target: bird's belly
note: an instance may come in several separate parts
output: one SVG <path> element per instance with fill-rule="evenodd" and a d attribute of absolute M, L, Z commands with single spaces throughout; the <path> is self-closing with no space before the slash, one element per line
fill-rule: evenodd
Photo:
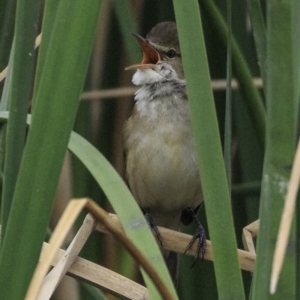
<path fill-rule="evenodd" d="M 153 210 L 157 209 L 165 211 L 172 211 L 176 210 L 180 211 L 188 207 L 195 208 L 201 201 L 201 191 L 199 175 L 197 164 L 195 145 L 192 137 L 164 134 L 157 135 L 155 132 L 151 134 L 140 138 L 138 143 L 127 152 L 127 176 L 132 192 L 140 206 L 144 207 L 148 207 Z"/>

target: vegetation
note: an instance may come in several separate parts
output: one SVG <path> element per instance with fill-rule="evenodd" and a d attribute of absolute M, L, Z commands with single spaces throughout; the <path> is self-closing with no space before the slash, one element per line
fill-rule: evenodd
<path fill-rule="evenodd" d="M 115 212 L 132 244 L 127 241 L 121 246 L 105 234 L 93 233 L 79 255 L 140 282 L 141 278 L 131 257 L 125 249 L 142 261 L 145 270 L 157 278 L 169 299 L 299 299 L 300 288 L 296 283 L 299 278 L 299 231 L 297 207 L 282 270 L 275 295 L 270 295 L 270 282 L 274 251 L 285 197 L 287 193 L 297 142 L 300 70 L 299 1 L 271 1 L 203 0 L 195 1 L 105 0 L 76 1 L 72 0 L 1 0 L 0 5 L 0 76 L 1 84 L 0 121 L 0 153 L 2 182 L 1 198 L 0 289 L 2 299 L 24 299 L 39 258 L 42 243 L 47 240 L 47 228 L 58 217 L 56 212 L 61 203 L 74 198 L 89 197 L 106 210 Z M 130 81 L 132 74 L 123 70 L 126 66 L 141 59 L 138 45 L 130 33 L 137 32 L 144 36 L 157 22 L 176 19 L 179 36 L 196 141 L 205 205 L 199 216 L 212 243 L 213 261 L 201 260 L 191 269 L 193 257 L 181 254 L 179 284 L 176 292 L 169 277 L 156 243 L 138 207 L 123 180 L 122 127 L 132 108 L 133 90 Z M 242 229 L 259 218 L 260 226 L 256 247 L 256 261 L 254 273 L 240 270 L 237 248 L 243 249 Z M 87 284 L 80 284 L 76 291 L 79 300 L 112 298 Z M 160 299 L 159 292 L 146 273 L 142 271 L 144 281 L 152 299 Z M 59 181 L 61 190 L 71 192 L 54 202 Z M 98 218 L 100 214 L 89 201 L 85 208 Z M 86 214 L 81 213 L 74 227 L 76 232 Z M 74 299 L 65 288 L 62 299 Z M 59 179 L 63 164 L 67 180 Z M 193 233 L 194 228 L 182 228 L 185 233 Z M 109 231 L 120 239 L 113 226 Z M 42 36 L 40 46 L 37 37 L 41 32 Z M 235 78 L 239 86 L 230 83 Z M 139 224 L 138 229 L 132 230 L 134 224 Z M 175 244 L 185 238 L 182 234 Z"/>

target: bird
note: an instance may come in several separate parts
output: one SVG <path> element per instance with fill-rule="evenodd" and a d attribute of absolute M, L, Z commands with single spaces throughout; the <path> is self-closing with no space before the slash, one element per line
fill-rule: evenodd
<path fill-rule="evenodd" d="M 188 250 L 198 238 L 196 260 L 200 254 L 204 255 L 206 242 L 205 232 L 196 215 L 199 208 L 203 203 L 203 197 L 197 161 L 196 145 L 191 124 L 191 116 L 187 93 L 176 23 L 171 21 L 159 23 L 151 29 L 145 38 L 133 32 L 142 49 L 143 53 L 143 62 L 129 66 L 125 70 L 136 70 L 132 79 L 133 84 L 139 87 L 135 95 L 135 103 L 132 114 L 126 122 L 124 126 L 123 134 L 126 170 L 126 179 L 133 195 L 138 204 L 142 209 L 148 222 L 155 233 L 162 247 L 163 246 L 157 226 L 161 226 L 173 230 L 179 230 L 180 224 L 187 225 L 194 221 L 197 225 L 197 230 L 187 248 Z M 171 251 L 161 250 L 174 283 L 178 282 L 178 254 Z"/>

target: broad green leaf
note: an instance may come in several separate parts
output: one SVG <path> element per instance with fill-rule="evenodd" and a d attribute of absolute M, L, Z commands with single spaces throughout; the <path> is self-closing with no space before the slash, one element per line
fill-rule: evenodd
<path fill-rule="evenodd" d="M 18 1 L 17 7 L 16 18 L 14 45 L 12 54 L 10 76 L 7 93 L 7 99 L 3 99 L 3 103 L 7 101 L 11 115 L 6 127 L 6 143 L 4 167 L 3 178 L 3 185 L 1 207 L 2 239 L 4 237 L 17 178 L 22 156 L 25 141 L 26 129 L 26 118 L 30 100 L 33 78 L 33 69 L 35 61 L 34 52 L 34 46 L 41 1 L 29 0 L 27 1 Z"/>
<path fill-rule="evenodd" d="M 69 150 L 75 154 L 91 173 L 106 195 L 112 206 L 119 218 L 127 235 L 140 250 L 152 263 L 155 268 L 169 288 L 175 299 L 177 299 L 177 297 L 170 277 L 157 244 L 141 211 L 126 185 L 116 171 L 101 153 L 78 134 L 72 132 L 68 146 Z M 150 284 L 149 291 L 152 299 L 158 299 L 159 296 Z"/>
<path fill-rule="evenodd" d="M 89 171 L 103 190 L 108 198 L 111 204 L 118 216 L 126 233 L 140 250 L 152 263 L 168 286 L 169 290 L 173 293 L 174 299 L 177 299 L 176 293 L 174 287 L 155 239 L 140 209 L 125 183 L 116 171 L 103 155 L 98 150 L 82 137 L 76 133 L 72 132 L 69 140 L 68 149 L 76 155 Z M 0 114 L 0 122 L 4 123 L 9 117 L 9 113 L 3 110 Z M 150 290 L 150 295 L 152 292 L 152 298 L 159 299 L 159 295 L 156 290 Z M 27 124 L 31 123 L 32 116 L 28 115 L 27 120 Z M 149 287 L 153 289 L 152 285 Z"/>
<path fill-rule="evenodd" d="M 53 0 L 49 1 L 50 0 L 46 1 L 46 5 L 43 17 L 42 32 L 42 42 L 39 47 L 38 63 L 38 67 L 36 71 L 35 80 L 34 90 L 34 94 L 33 98 L 35 99 L 36 93 L 39 86 L 42 72 L 47 54 L 47 50 L 49 47 L 50 40 L 53 28 L 53 24 L 55 21 L 59 5 L 60 0 Z"/>
<path fill-rule="evenodd" d="M 257 55 L 261 73 L 262 78 L 264 83 L 266 83 L 266 79 L 267 57 L 267 40 L 266 42 L 267 36 L 265 22 L 261 6 L 261 2 L 258 0 L 247 0 L 247 4 L 248 4 L 251 21 L 251 22 L 253 29 L 253 34 L 256 47 Z"/>
<path fill-rule="evenodd" d="M 239 83 L 239 89 L 247 106 L 251 119 L 256 130 L 256 134 L 258 138 L 261 148 L 264 149 L 265 143 L 265 127 L 266 119 L 264 106 L 257 88 L 254 86 L 252 76 L 245 60 L 235 40 L 232 37 L 232 63 L 233 73 L 238 81 Z M 227 44 L 227 31 L 226 24 L 220 12 L 212 0 L 201 0 L 200 5 L 204 13 L 209 20 L 212 29 L 216 35 L 217 38 L 221 41 L 221 45 L 225 48 Z"/>
<path fill-rule="evenodd" d="M 185 76 L 187 81 L 187 89 L 191 111 L 192 120 L 197 148 L 200 174 L 210 235 L 213 247 L 214 264 L 219 295 L 219 299 L 244 299 L 244 293 L 242 283 L 241 274 L 237 258 L 237 247 L 234 230 L 229 194 L 221 145 L 213 97 L 210 82 L 210 78 L 200 15 L 199 9 L 197 1 L 190 1 L 189 5 L 179 0 L 173 1 L 184 67 Z M 190 24 L 193 24 L 193 30 L 190 30 Z M 185 22 L 188 18 L 189 22 Z"/>
<path fill-rule="evenodd" d="M 270 275 L 274 249 L 284 200 L 287 188 L 296 145 L 296 134 L 295 101 L 294 70 L 292 30 L 292 20 L 293 6 L 290 1 L 269 1 L 267 5 L 267 53 L 268 61 L 266 73 L 267 126 L 266 131 L 266 150 L 264 164 L 260 211 L 260 229 L 257 244 L 257 256 L 256 267 L 253 280 L 252 299 L 296 299 L 295 290 L 296 286 L 295 275 L 295 257 L 296 251 L 294 233 L 290 239 L 290 248 L 287 253 L 278 287 L 278 291 L 274 296 L 270 296 Z"/>
<path fill-rule="evenodd" d="M 79 96 L 81 92 L 87 69 L 101 2 L 97 0 L 81 1 L 61 0 L 59 6 L 55 20 L 52 29 L 51 38 L 42 70 L 34 101 L 32 123 L 23 155 L 6 232 L 1 250 L 0 265 L 0 275 L 1 297 L 6 299 L 23 300 L 25 294 L 38 259 L 41 245 L 45 235 L 48 222 L 64 156 L 77 109 Z M 23 247 L 16 247 L 16 241 Z"/>

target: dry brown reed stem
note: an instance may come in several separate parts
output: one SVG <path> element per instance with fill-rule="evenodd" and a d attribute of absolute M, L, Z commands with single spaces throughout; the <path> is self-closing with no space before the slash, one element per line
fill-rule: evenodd
<path fill-rule="evenodd" d="M 257 236 L 259 225 L 259 220 L 256 220 L 256 221 L 250 224 L 243 228 L 243 237 L 242 235 L 243 240 L 243 244 L 245 249 L 251 253 L 256 254 L 255 248 L 254 245 L 253 238 Z"/>
<path fill-rule="evenodd" d="M 59 249 L 79 214 L 83 209 L 87 210 L 99 223 L 103 224 L 107 231 L 115 237 L 139 263 L 148 274 L 156 286 L 162 297 L 167 300 L 173 300 L 174 298 L 151 264 L 147 259 L 124 233 L 122 229 L 113 223 L 107 212 L 100 208 L 96 203 L 89 199 L 85 198 L 83 199 L 71 200 L 54 231 L 49 243 L 50 245 L 45 255 L 45 260 L 38 264 L 29 287 L 25 300 L 31 300 L 36 299 L 43 281 Z"/>
<path fill-rule="evenodd" d="M 147 259 L 138 249 L 125 234 L 123 230 L 118 225 L 117 227 L 115 223 L 111 222 L 111 218 L 110 218 L 108 213 L 102 209 L 94 202 L 89 200 L 86 204 L 86 210 L 92 214 L 100 223 L 104 225 L 107 230 L 115 237 L 138 262 L 148 274 L 154 283 L 164 299 L 169 300 L 174 299 L 172 295 L 164 283 L 161 279 L 159 275 Z"/>
<path fill-rule="evenodd" d="M 37 299 L 37 296 L 43 280 L 45 277 L 58 250 L 62 244 L 80 212 L 82 211 L 85 206 L 88 199 L 83 199 L 75 201 L 70 201 L 67 207 L 57 225 L 50 239 L 49 243 L 50 245 L 47 252 L 45 256 L 45 260 L 41 263 L 39 263 L 34 273 L 26 295 L 25 300 L 33 300 Z"/>
<path fill-rule="evenodd" d="M 98 288 L 118 297 L 118 299 L 135 300 L 141 300 L 139 299 L 150 300 L 149 296 L 148 289 L 145 287 L 123 276 L 104 267 L 80 257 L 77 257 L 73 263 L 68 270 L 67 274 L 71 277 L 81 280 L 90 284 Z M 51 266 L 56 266 L 65 255 L 65 250 L 59 249 L 54 259 L 51 264 Z M 45 259 L 45 255 L 49 247 L 49 243 L 44 243 L 43 246 L 40 258 L 41 263 Z"/>
<path fill-rule="evenodd" d="M 85 218 L 83 223 L 81 227 L 67 249 L 64 253 L 63 257 L 57 263 L 54 267 L 47 275 L 44 279 L 39 289 L 39 292 L 37 296 L 37 300 L 49 300 L 60 282 L 71 266 L 89 237 L 93 229 L 95 221 L 91 214 L 88 214 Z"/>
<path fill-rule="evenodd" d="M 114 98 L 132 96 L 138 88 L 135 87 L 124 87 L 120 88 L 101 90 L 97 90 L 85 92 L 79 97 L 83 100 L 101 99 L 106 98 Z M 211 86 L 214 91 L 226 90 L 226 84 L 227 84 L 226 80 L 221 79 L 221 80 L 211 80 Z M 253 84 L 258 88 L 263 88 L 262 78 L 253 78 Z M 0 82 L 6 77 L 7 71 L 7 66 L 0 74 Z M 35 49 L 39 46 L 41 42 L 41 34 L 37 36 L 35 43 Z M 238 89 L 238 83 L 234 78 L 232 81 L 232 89 Z"/>
<path fill-rule="evenodd" d="M 170 230 L 162 227 L 158 227 L 162 240 L 163 248 L 169 250 L 179 253 L 184 253 L 188 244 L 193 236 L 175 231 Z M 241 269 L 253 272 L 254 268 L 256 255 L 247 251 L 237 249 L 239 262 Z M 211 242 L 207 239 L 206 246 L 206 251 L 204 256 L 204 260 L 205 259 L 213 261 L 213 256 Z M 116 215 L 112 214 L 108 214 L 108 216 L 115 225 L 119 230 L 123 230 L 119 220 Z M 192 256 L 196 254 L 197 247 L 196 243 L 185 253 Z M 100 223 L 96 223 L 96 229 L 102 232 L 108 233 L 107 229 Z"/>
<path fill-rule="evenodd" d="M 136 87 L 130 86 L 132 87 L 123 87 L 111 89 L 95 90 L 89 91 L 82 93 L 81 97 L 79 98 L 82 100 L 97 100 L 102 99 L 124 97 L 133 96 L 135 92 L 136 92 L 138 88 Z M 226 90 L 226 80 L 212 80 L 211 83 L 212 89 L 215 91 L 219 91 Z M 258 88 L 262 88 L 262 82 L 261 78 L 253 78 L 253 82 L 256 87 Z M 234 78 L 232 81 L 232 88 L 234 89 L 238 89 L 238 83 Z"/>
<path fill-rule="evenodd" d="M 96 229 L 113 235 L 129 252 L 140 264 L 149 275 L 157 287 L 164 299 L 173 299 L 171 294 L 161 280 L 159 276 L 150 263 L 126 235 L 116 215 L 108 213 L 99 207 L 92 201 L 88 199 L 71 200 L 68 206 L 54 231 L 49 244 L 41 257 L 41 261 L 36 269 L 25 299 L 37 299 L 43 281 L 50 267 L 54 265 L 60 247 L 79 214 L 84 209 L 88 211 L 97 221 L 96 225 Z M 164 248 L 170 250 L 180 253 L 184 252 L 191 238 L 189 235 L 163 228 L 159 228 L 161 235 Z M 54 268 L 59 269 L 55 273 L 51 289 L 53 290 L 53 287 L 67 271 L 70 272 L 69 268 L 71 264 L 75 259 L 84 243 L 77 244 L 76 239 L 65 253 L 67 262 L 59 262 L 59 266 Z M 238 249 L 238 255 L 241 268 L 249 271 L 253 271 L 255 260 L 255 254 Z M 212 248 L 210 241 L 207 241 L 207 246 L 204 258 L 209 260 L 213 260 Z M 190 255 L 195 255 L 196 251 L 196 246 L 192 246 L 186 253 Z M 144 294 L 145 291 L 136 286 L 135 289 L 140 293 Z M 92 281 L 96 286 L 95 279 L 87 279 L 87 275 L 81 278 Z M 113 287 L 108 287 L 106 284 L 106 288 L 113 292 Z M 87 237 L 80 236 L 80 239 L 87 239 Z M 117 276 L 122 282 L 122 275 Z M 95 265 L 91 267 L 95 272 Z M 97 270 L 102 267 L 98 266 Z"/>

